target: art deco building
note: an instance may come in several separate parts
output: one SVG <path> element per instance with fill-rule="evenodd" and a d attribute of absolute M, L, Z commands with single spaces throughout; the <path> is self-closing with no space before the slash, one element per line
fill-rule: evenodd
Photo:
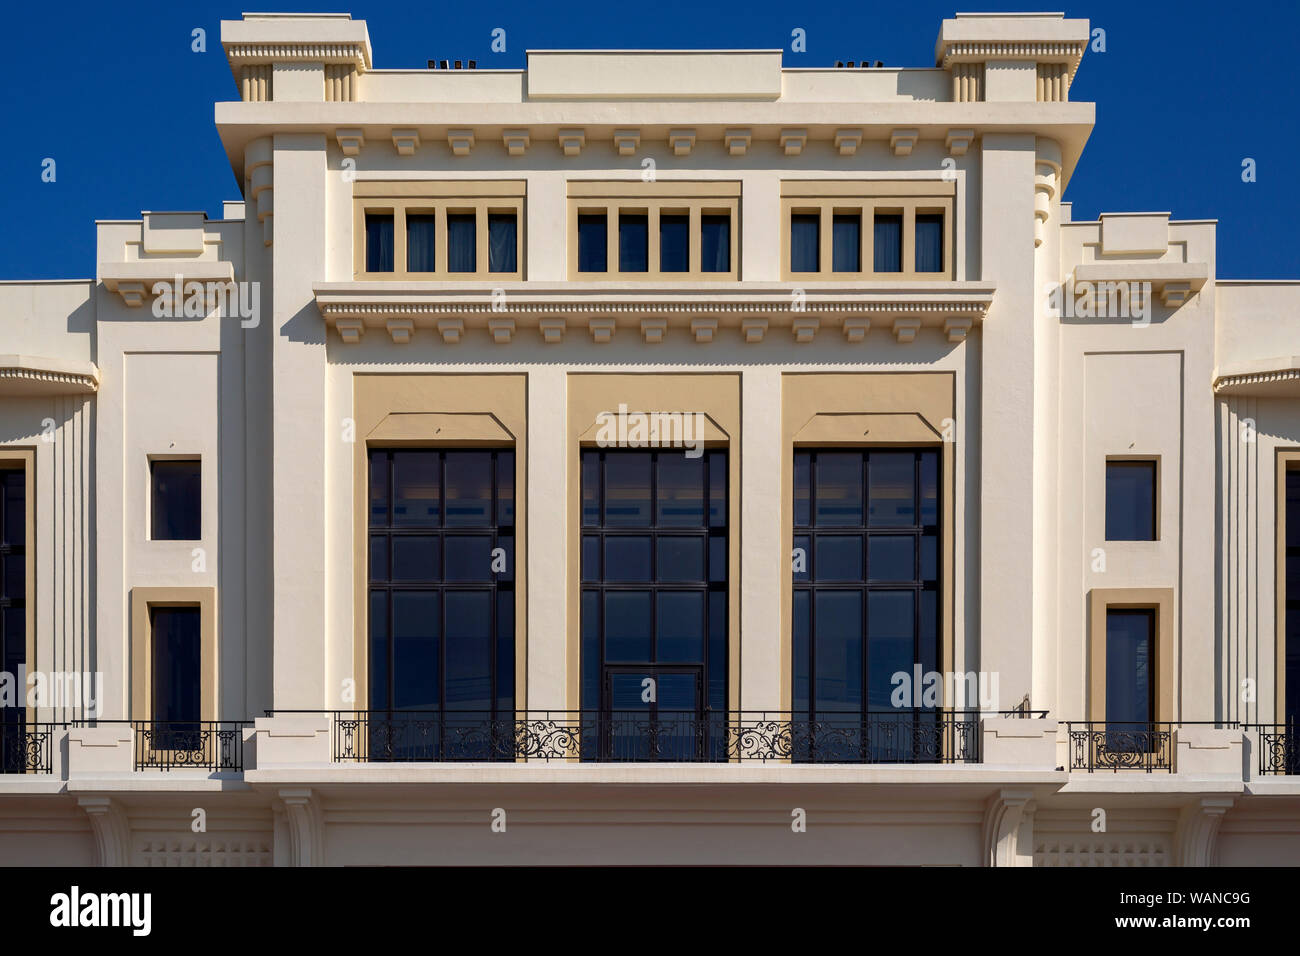
<path fill-rule="evenodd" d="M 7 692 L 0 733 L 0 861 L 33 864 L 258 865 L 635 862 L 1161 865 L 1300 863 L 1300 545 L 1300 283 L 1220 278 L 1214 222 L 1127 211 L 1078 222 L 1063 199 L 1094 125 L 1095 106 L 1069 97 L 1091 30 L 1058 14 L 964 15 L 942 22 L 931 66 L 783 68 L 781 51 L 529 51 L 525 71 L 431 62 L 429 70 L 376 68 L 365 23 L 340 15 L 252 15 L 221 25 L 237 99 L 215 104 L 215 124 L 242 192 L 216 221 L 199 212 L 144 212 L 138 221 L 99 221 L 95 279 L 0 284 L 0 619 Z"/>

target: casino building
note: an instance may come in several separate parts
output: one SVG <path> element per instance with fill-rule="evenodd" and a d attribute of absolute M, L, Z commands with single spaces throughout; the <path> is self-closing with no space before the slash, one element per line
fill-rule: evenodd
<path fill-rule="evenodd" d="M 1300 864 L 1300 283 L 1218 277 L 1215 222 L 1127 211 L 1078 222 L 1064 198 L 1094 124 L 1095 106 L 1069 96 L 1091 38 L 1088 22 L 1052 14 L 969 14 L 942 21 L 930 66 L 783 68 L 781 50 L 529 51 L 525 71 L 430 61 L 428 70 L 376 68 L 365 23 L 343 15 L 249 14 L 220 30 L 236 96 L 215 106 L 215 125 L 242 192 L 222 213 L 145 211 L 137 221 L 99 221 L 93 280 L 0 283 L 0 722 L 0 862 L 23 864 L 294 866 L 402 863 L 867 863 L 1047 866 Z"/>

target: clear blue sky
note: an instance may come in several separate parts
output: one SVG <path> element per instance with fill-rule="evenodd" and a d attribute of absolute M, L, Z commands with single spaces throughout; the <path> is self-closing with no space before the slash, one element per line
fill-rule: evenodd
<path fill-rule="evenodd" d="M 239 6 L 201 2 L 11 4 L 6 15 L 9 56 L 0 101 L 7 141 L 0 151 L 0 174 L 5 185 L 4 229 L 0 231 L 0 279 L 86 277 L 94 275 L 94 219 L 137 218 L 141 209 L 206 209 L 213 218 L 239 191 L 213 126 L 213 102 L 237 96 L 219 41 L 219 20 L 239 18 Z M 1107 53 L 1087 52 L 1071 98 L 1097 102 L 1097 125 L 1066 195 L 1080 220 L 1108 210 L 1170 210 L 1177 219 L 1219 219 L 1218 276 L 1242 278 L 1300 277 L 1300 254 L 1293 230 L 1300 208 L 1294 177 L 1300 151 L 1295 44 L 1300 31 L 1300 2 L 1099 1 L 1065 6 L 1065 13 L 1106 29 Z M 929 67 L 941 19 L 959 10 L 1061 9 L 1045 0 L 1037 4 L 901 2 L 880 3 L 665 0 L 453 3 L 257 0 L 256 9 L 345 11 L 367 21 L 377 67 L 419 67 L 432 58 L 476 58 L 483 67 L 519 68 L 527 48 L 784 48 L 786 66 L 826 66 L 838 59 L 878 59 L 891 66 Z M 1257 161 L 1257 183 L 1242 183 L 1240 167 L 1245 156 Z M 191 29 L 207 29 L 207 53 L 191 53 Z M 807 32 L 807 53 L 789 53 L 792 28 Z M 494 27 L 507 29 L 507 52 L 489 52 Z M 56 159 L 57 182 L 41 182 L 43 158 Z"/>

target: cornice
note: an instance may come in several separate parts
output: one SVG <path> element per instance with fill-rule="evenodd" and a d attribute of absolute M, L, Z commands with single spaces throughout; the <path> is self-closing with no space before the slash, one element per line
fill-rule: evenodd
<path fill-rule="evenodd" d="M 0 355 L 0 395 L 92 394 L 97 391 L 100 379 L 99 368 L 92 362 L 77 362 L 53 358 L 21 355 Z"/>
<path fill-rule="evenodd" d="M 369 57 L 365 45 L 359 42 L 347 43 L 250 43 L 227 43 L 224 48 L 232 67 L 277 62 L 310 62 L 332 64 L 352 64 L 363 70 L 369 66 Z"/>

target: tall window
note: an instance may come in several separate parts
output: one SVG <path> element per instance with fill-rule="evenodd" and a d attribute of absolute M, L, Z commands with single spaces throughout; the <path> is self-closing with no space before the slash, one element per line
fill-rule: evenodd
<path fill-rule="evenodd" d="M 471 212 L 447 213 L 448 273 L 473 273 L 477 271 L 476 214 Z"/>
<path fill-rule="evenodd" d="M 1154 715 L 1153 651 L 1155 635 L 1155 610 L 1150 608 L 1108 608 L 1106 620 L 1106 685 L 1105 716 L 1109 738 L 1108 749 L 1119 751 L 1135 744 L 1146 750 L 1148 725 Z"/>
<path fill-rule="evenodd" d="M 578 251 L 579 261 L 578 268 L 580 272 L 607 272 L 607 213 L 601 212 L 578 215 Z"/>
<path fill-rule="evenodd" d="M 663 211 L 659 216 L 660 232 L 660 272 L 689 272 L 690 250 L 690 217 L 688 211 L 676 212 Z"/>
<path fill-rule="evenodd" d="M 392 272 L 394 268 L 394 217 L 392 213 L 366 213 L 365 218 L 366 240 L 365 253 L 366 271 L 374 273 L 383 272 Z"/>
<path fill-rule="evenodd" d="M 515 689 L 514 544 L 514 451 L 505 450 L 372 449 L 369 456 L 370 535 L 369 546 L 370 729 L 369 750 L 371 760 L 513 759 Z"/>
<path fill-rule="evenodd" d="M 16 678 L 26 663 L 26 586 L 28 573 L 26 546 L 26 471 L 22 468 L 2 468 L 0 472 L 0 667 Z M 0 709 L 0 773 L 22 772 L 26 765 L 24 741 L 25 717 L 25 691 L 20 690 L 14 706 Z"/>
<path fill-rule="evenodd" d="M 201 461 L 195 460 L 154 460 L 150 462 L 151 480 L 151 540 L 200 540 L 201 536 Z"/>
<path fill-rule="evenodd" d="M 910 694 L 896 707 L 894 674 L 905 674 L 911 686 L 916 664 L 924 673 L 939 669 L 939 451 L 870 449 L 858 451 L 796 451 L 794 465 L 793 701 L 796 725 L 812 728 L 797 735 L 796 759 L 876 761 L 938 759 L 936 717 L 922 699 Z"/>
<path fill-rule="evenodd" d="M 431 213 L 408 213 L 406 217 L 407 235 L 407 272 L 431 272 L 437 271 L 435 251 L 436 224 L 437 216 Z"/>
<path fill-rule="evenodd" d="M 1106 541 L 1152 541 L 1157 539 L 1156 514 L 1157 489 L 1156 480 L 1157 470 L 1155 460 L 1107 460 L 1106 465 Z"/>
<path fill-rule="evenodd" d="M 150 624 L 152 636 L 152 665 L 151 712 L 154 725 L 150 732 L 150 745 L 153 750 L 202 750 L 199 721 L 202 713 L 201 632 L 201 612 L 198 606 L 173 607 L 150 607 Z"/>
<path fill-rule="evenodd" d="M 933 272 L 938 273 L 944 271 L 943 252 L 943 215 L 939 213 L 918 214 L 915 218 L 915 267 L 917 272 Z"/>
<path fill-rule="evenodd" d="M 861 272 L 861 213 L 836 213 L 833 220 L 833 272 Z"/>
<path fill-rule="evenodd" d="M 518 271 L 518 218 L 516 212 L 494 212 L 489 214 L 488 222 L 489 230 L 488 240 L 489 248 L 489 273 L 514 273 Z"/>
<path fill-rule="evenodd" d="M 584 760 L 676 760 L 725 759 L 727 692 L 727 459 L 724 451 L 710 451 L 695 459 L 680 451 L 588 450 L 582 452 L 582 552 L 581 657 Z"/>
<path fill-rule="evenodd" d="M 731 215 L 727 213 L 706 213 L 701 214 L 701 271 L 705 273 L 726 273 L 731 271 Z"/>
<path fill-rule="evenodd" d="M 1300 469 L 1293 468 L 1286 471 L 1285 583 L 1285 721 L 1293 726 L 1300 725 Z M 1300 763 L 1300 759 L 1293 758 L 1293 763 Z"/>
<path fill-rule="evenodd" d="M 790 238 L 790 272 L 815 272 L 819 270 L 819 234 L 820 218 L 817 213 L 795 213 L 791 215 Z"/>
<path fill-rule="evenodd" d="M 646 214 L 627 211 L 621 211 L 618 218 L 619 227 L 619 270 L 623 272 L 647 272 L 649 267 L 648 218 Z"/>
<path fill-rule="evenodd" d="M 874 271 L 878 273 L 902 272 L 902 215 L 877 213 L 874 218 L 874 234 L 873 238 L 874 258 Z"/>

